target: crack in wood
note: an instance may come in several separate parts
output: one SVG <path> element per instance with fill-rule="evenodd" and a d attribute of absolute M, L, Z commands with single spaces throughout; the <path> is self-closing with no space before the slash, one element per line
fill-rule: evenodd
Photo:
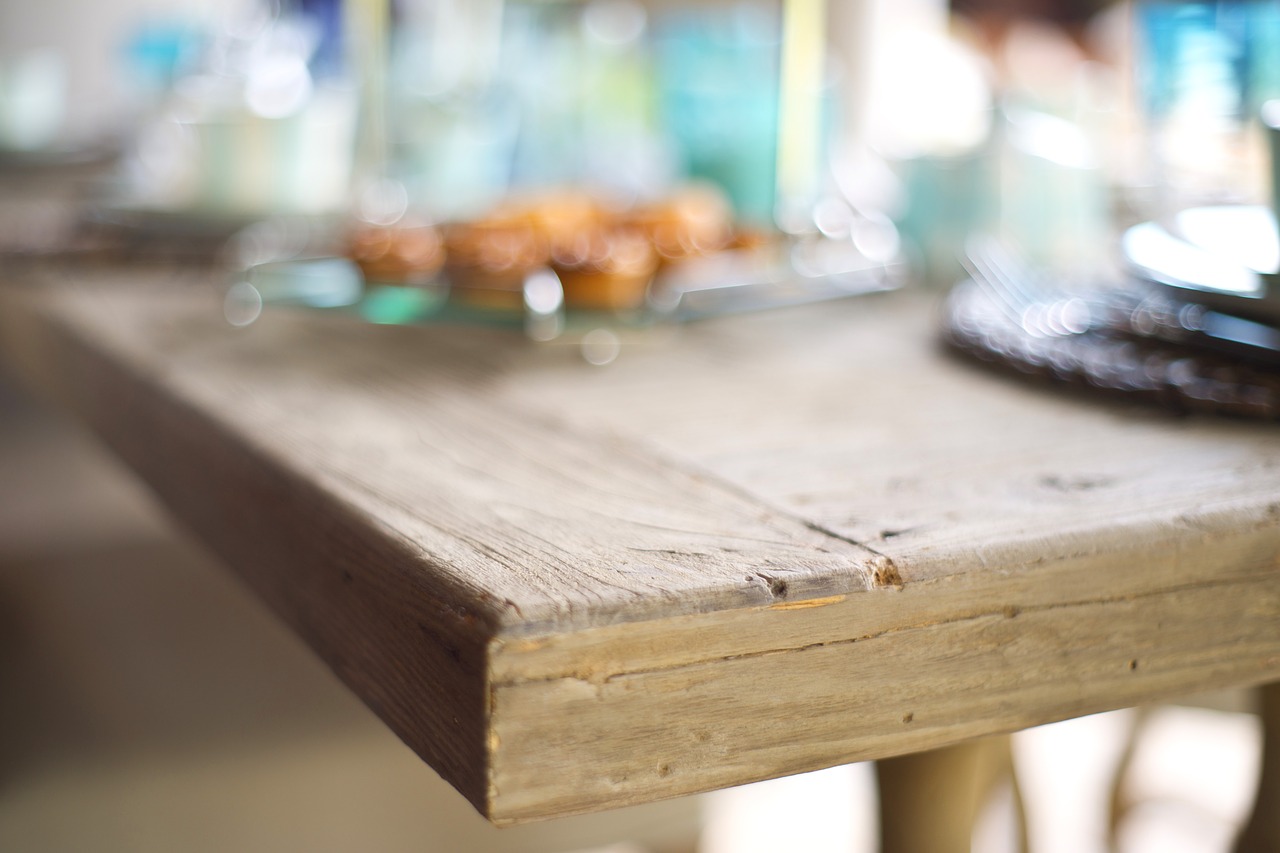
<path fill-rule="evenodd" d="M 1035 613 L 1066 609 L 1128 603 L 1190 591 L 1234 585 L 1255 576 L 1246 575 L 1241 577 L 1178 585 L 1147 592 L 1035 605 L 1003 605 L 994 609 L 960 615 L 954 618 L 932 620 L 894 627 L 858 636 L 712 657 L 662 666 L 629 670 L 603 675 L 575 672 L 532 678 L 513 678 L 492 682 L 491 690 L 520 687 L 566 680 L 582 682 L 591 686 L 598 696 L 605 685 L 627 677 L 653 675 L 727 662 L 755 659 L 771 656 L 801 653 L 820 648 L 844 646 L 878 639 L 906 632 L 944 627 L 982 620 L 1002 620 Z"/>
<path fill-rule="evenodd" d="M 759 495 L 713 471 L 702 467 L 689 460 L 672 456 L 664 450 L 646 445 L 645 450 L 661 463 L 710 487 L 719 489 L 757 506 L 774 516 L 796 523 L 813 532 L 864 551 L 876 559 L 873 565 L 853 564 L 863 574 L 870 587 L 901 589 L 904 584 L 903 578 L 890 557 L 865 542 L 840 533 L 810 519 L 765 500 Z"/>
<path fill-rule="evenodd" d="M 874 588 L 889 588 L 901 590 L 905 583 L 892 558 L 866 543 L 830 529 L 822 525 L 807 519 L 797 518 L 808 528 L 829 537 L 861 548 L 871 553 L 877 559 L 870 568 L 869 580 Z"/>

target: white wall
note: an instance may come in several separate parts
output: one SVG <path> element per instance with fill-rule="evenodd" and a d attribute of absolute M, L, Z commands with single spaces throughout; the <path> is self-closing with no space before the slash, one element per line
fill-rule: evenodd
<path fill-rule="evenodd" d="M 171 20 L 180 15 L 204 16 L 221 7 L 232 5 L 211 0 L 0 0 L 0 69 L 15 56 L 31 50 L 52 49 L 62 56 L 67 65 L 69 87 L 68 126 L 70 132 L 77 133 L 117 128 L 123 106 L 129 102 L 126 79 L 122 72 L 124 47 L 131 32 L 140 24 L 149 20 Z"/>

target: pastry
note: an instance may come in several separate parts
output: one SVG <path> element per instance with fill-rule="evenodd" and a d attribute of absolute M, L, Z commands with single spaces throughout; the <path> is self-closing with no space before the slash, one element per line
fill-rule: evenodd
<path fill-rule="evenodd" d="M 638 207 L 625 216 L 625 222 L 643 232 L 651 242 L 663 262 L 674 262 L 724 249 L 732 239 L 732 210 L 727 200 L 717 189 L 704 185 L 685 187 L 662 201 Z"/>
<path fill-rule="evenodd" d="M 648 286 L 659 265 L 659 256 L 646 236 L 637 229 L 623 227 L 599 227 L 578 235 L 555 250 L 552 255 L 552 266 L 561 280 L 566 308 L 575 309 L 621 311 L 636 309 L 644 304 Z"/>
<path fill-rule="evenodd" d="M 444 244 L 438 231 L 430 225 L 369 226 L 355 229 L 349 236 L 348 254 L 360 268 L 367 282 L 380 284 L 409 285 L 425 283 L 435 276 L 445 262 Z"/>
<path fill-rule="evenodd" d="M 522 288 L 525 277 L 533 270 L 546 265 L 549 259 L 547 240 L 532 224 L 527 217 L 495 217 L 451 226 L 446 232 L 447 270 L 451 286 L 451 296 L 461 302 L 484 307 L 518 309 L 522 304 Z"/>

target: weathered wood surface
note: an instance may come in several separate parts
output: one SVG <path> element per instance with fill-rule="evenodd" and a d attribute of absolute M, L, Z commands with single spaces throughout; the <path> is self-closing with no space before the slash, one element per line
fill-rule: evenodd
<path fill-rule="evenodd" d="M 706 323 L 629 348 L 609 369 L 593 369 L 557 345 L 537 347 L 489 329 L 380 327 L 278 309 L 243 331 L 223 323 L 213 285 L 150 274 L 15 275 L 0 291 L 0 350 L 7 362 L 88 420 L 185 522 L 249 582 L 401 737 L 495 822 L 508 823 L 656 799 L 867 758 L 890 756 L 1194 690 L 1280 679 L 1280 433 L 1267 426 L 1199 419 L 1179 420 L 1021 385 L 951 361 L 935 350 L 928 300 L 896 296 Z"/>

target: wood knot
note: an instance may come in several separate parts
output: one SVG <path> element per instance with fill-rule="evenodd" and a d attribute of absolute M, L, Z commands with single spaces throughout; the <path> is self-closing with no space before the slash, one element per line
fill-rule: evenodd
<path fill-rule="evenodd" d="M 745 580 L 751 581 L 758 580 L 763 583 L 771 597 L 779 599 L 785 599 L 789 590 L 788 585 L 786 581 L 769 575 L 764 573 L 758 573 L 755 577 L 748 575 Z"/>
<path fill-rule="evenodd" d="M 874 568 L 872 574 L 872 581 L 875 588 L 891 588 L 899 590 L 903 588 L 903 580 L 895 565 L 888 559 Z"/>

